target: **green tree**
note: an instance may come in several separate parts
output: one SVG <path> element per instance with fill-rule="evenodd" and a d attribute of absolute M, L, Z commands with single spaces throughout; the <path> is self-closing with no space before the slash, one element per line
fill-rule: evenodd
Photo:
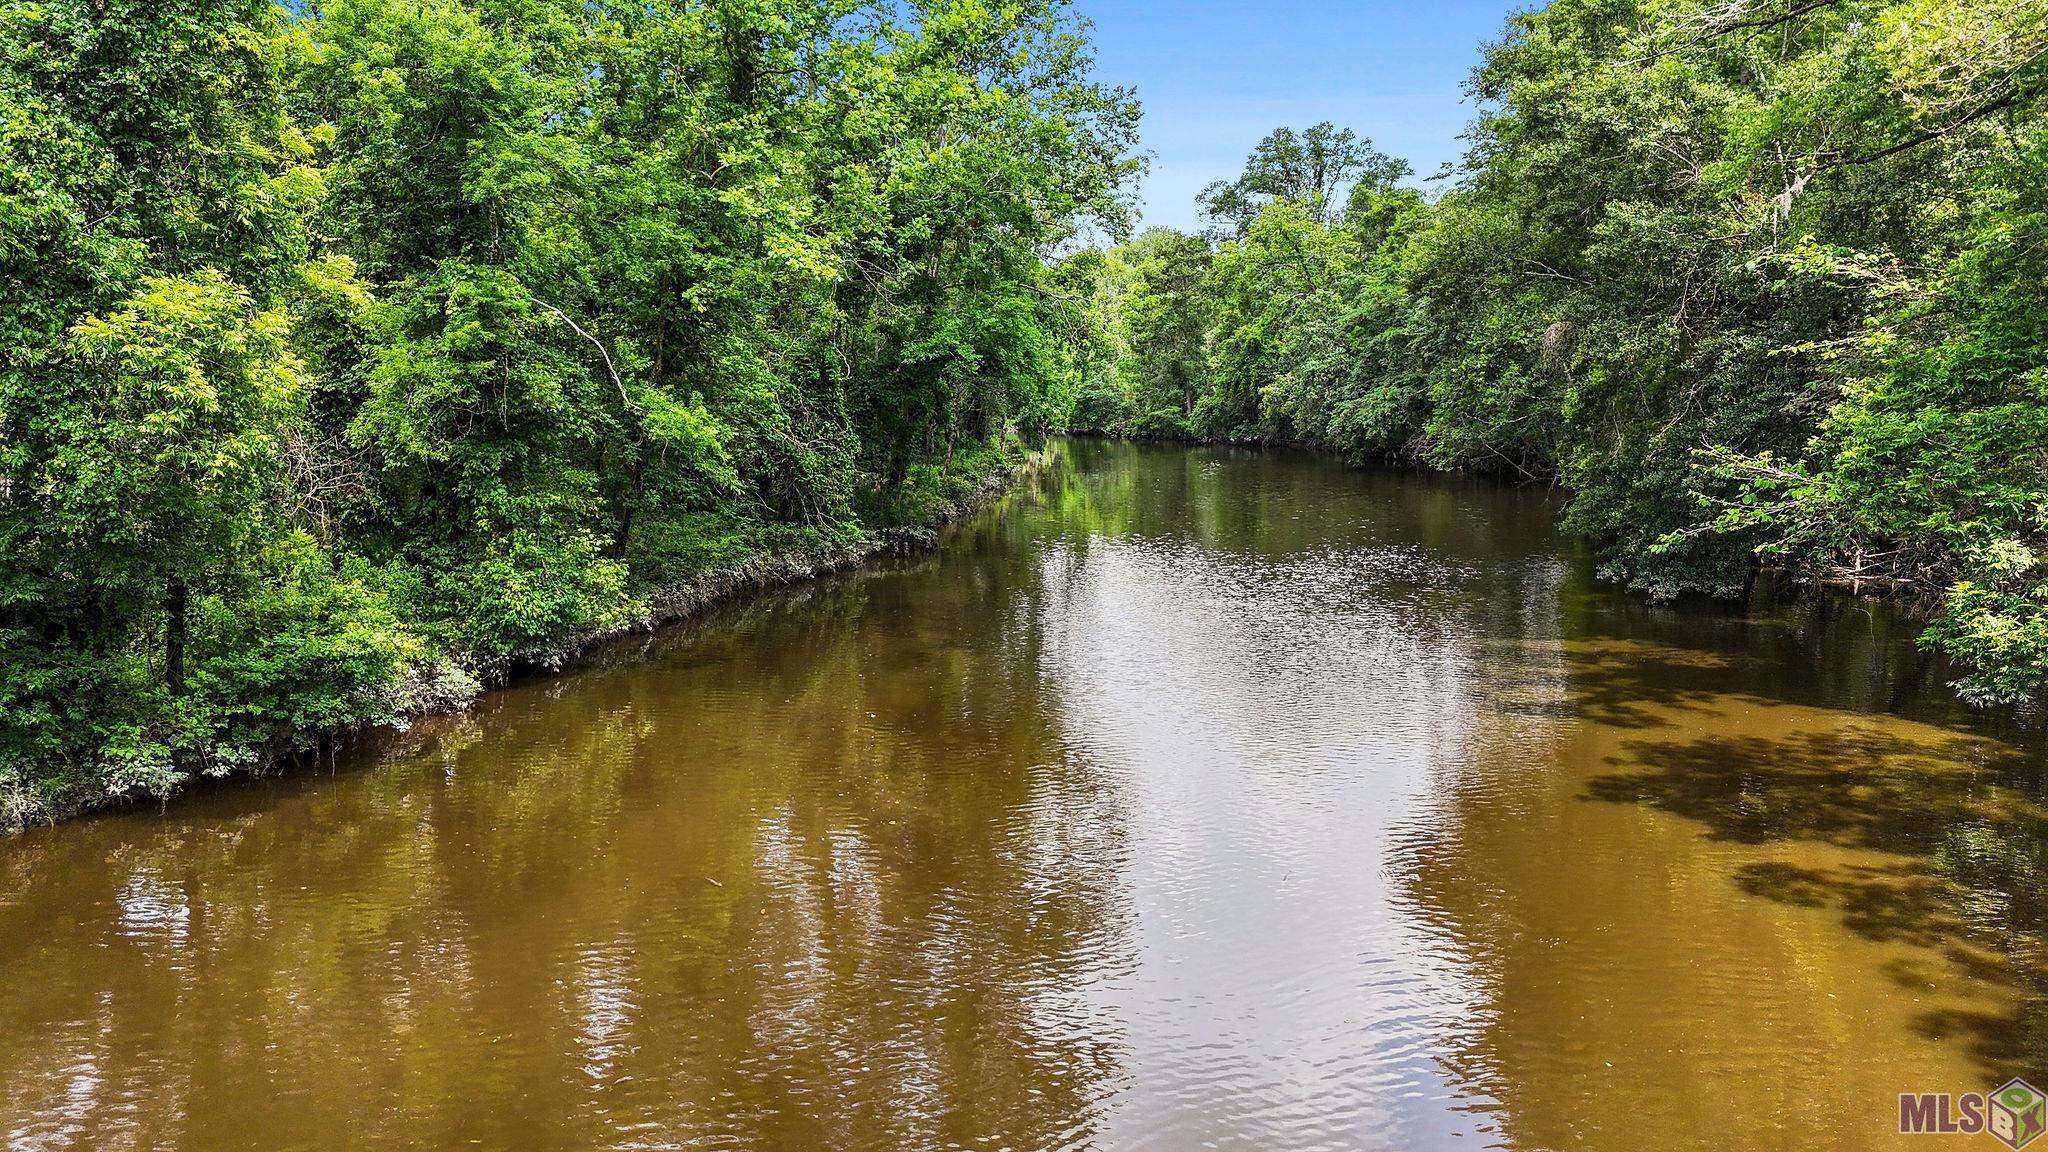
<path fill-rule="evenodd" d="M 619 5 L 565 0 L 350 0 L 288 11 L 261 0 L 172 0 L 167 7 L 57 1 L 0 7 L 0 332 L 11 350 L 0 371 L 0 646 L 0 797 L 14 816 L 291 754 L 337 729 L 454 701 L 519 659 L 543 659 L 771 554 L 836 559 L 878 529 L 935 515 L 1002 464 L 1012 441 L 1066 425 L 1084 382 L 1106 374 L 1091 278 L 1053 258 L 1087 223 L 1120 235 L 1138 110 L 1129 94 L 1096 82 L 1084 24 L 1057 0 L 891 4 L 757 0 Z"/>
<path fill-rule="evenodd" d="M 1207 350 L 1210 299 L 1206 285 L 1213 253 L 1205 240 L 1164 229 L 1150 229 L 1140 236 L 1120 255 L 1130 269 L 1128 290 L 1121 307 L 1130 352 L 1122 368 L 1137 429 L 1151 433 L 1192 431 L 1196 404 L 1210 392 Z"/>
<path fill-rule="evenodd" d="M 1324 121 L 1298 133 L 1283 126 L 1262 139 L 1248 158 L 1243 173 L 1235 181 L 1211 183 L 1197 198 L 1201 210 L 1215 225 L 1220 237 L 1243 237 L 1259 214 L 1274 202 L 1291 202 L 1316 222 L 1328 225 L 1343 213 L 1351 187 L 1388 187 L 1412 173 L 1406 162 L 1377 151 L 1369 140 Z"/>

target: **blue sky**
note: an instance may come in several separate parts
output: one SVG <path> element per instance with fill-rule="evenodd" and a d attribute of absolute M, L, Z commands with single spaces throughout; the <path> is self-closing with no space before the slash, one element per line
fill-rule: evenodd
<path fill-rule="evenodd" d="M 1307 0 L 1077 0 L 1076 8 L 1095 21 L 1099 79 L 1135 87 L 1144 106 L 1143 142 L 1155 159 L 1144 188 L 1144 223 L 1191 229 L 1199 224 L 1193 198 L 1205 184 L 1234 176 L 1259 138 L 1282 124 L 1299 128 L 1325 119 L 1370 137 L 1382 151 L 1408 159 L 1421 179 L 1462 154 L 1461 135 L 1473 109 L 1463 101 L 1462 85 L 1484 42 L 1497 38 L 1508 13 L 1532 6 L 1525 0 L 1345 0 L 1317 3 Z"/>

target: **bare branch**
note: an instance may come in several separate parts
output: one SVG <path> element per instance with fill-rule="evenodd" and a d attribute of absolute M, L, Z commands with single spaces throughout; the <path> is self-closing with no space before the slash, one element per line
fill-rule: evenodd
<path fill-rule="evenodd" d="M 622 379 L 609 353 L 600 341 L 583 328 L 558 307 L 535 296 L 533 301 L 547 309 L 568 324 L 570 328 L 598 349 L 610 376 L 618 390 L 623 404 L 629 411 L 634 410 L 635 406 L 630 399 Z"/>

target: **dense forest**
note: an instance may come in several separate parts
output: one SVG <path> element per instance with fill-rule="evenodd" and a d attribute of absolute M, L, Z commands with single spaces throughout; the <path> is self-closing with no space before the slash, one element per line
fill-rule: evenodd
<path fill-rule="evenodd" d="M 0 730 L 0 825 L 303 752 L 327 732 L 461 702 L 506 665 L 645 618 L 664 593 L 774 555 L 844 556 L 892 525 L 920 523 L 1002 467 L 1016 440 L 1063 426 L 1083 370 L 1085 316 L 1045 258 L 1084 227 L 1121 234 L 1138 114 L 1130 94 L 1096 83 L 1084 28 L 1061 2 L 796 0 L 343 0 L 281 8 L 266 0 L 4 0 L 0 5 Z"/>
<path fill-rule="evenodd" d="M 306 751 L 331 732 L 461 703 L 506 667 L 651 618 L 665 597 L 772 557 L 849 557 L 894 526 L 926 523 L 1012 464 L 1020 444 L 1068 427 L 1135 435 L 1279 440 L 1564 484 L 1573 495 L 1566 527 L 1600 543 L 1612 574 L 1654 594 L 1739 593 L 1761 568 L 1915 596 L 1975 702 L 2024 703 L 2048 681 L 2048 267 L 2048 0 L 1559 0 L 1513 19 L 1469 82 L 1478 109 L 1464 166 L 1426 179 L 1331 124 L 1269 135 L 1238 177 L 1202 194 L 1208 232 L 1128 234 L 1139 105 L 1095 76 L 1085 23 L 1062 0 L 664 0 L 621 6 L 587 0 L 0 0 L 0 815 L 9 824 Z"/>
<path fill-rule="evenodd" d="M 1091 324 L 1106 337 L 1080 397 L 1077 424 L 1126 434 L 1298 440 L 1346 451 L 1562 483 L 1573 494 L 1566 525 L 1604 547 L 1608 573 L 1662 597 L 1689 590 L 1738 595 L 1759 569 L 1907 595 L 1932 615 L 1924 643 L 1957 659 L 1962 694 L 1982 704 L 2023 703 L 2048 683 L 2048 125 L 2048 3 L 2043 0 L 1556 0 L 1512 20 L 1468 83 L 1479 109 L 1463 170 L 1418 183 L 1405 165 L 1329 124 L 1269 135 L 1237 178 L 1202 194 L 1207 235 L 1152 230 L 1113 250 L 1070 255 L 1070 277 L 1092 281 Z"/>

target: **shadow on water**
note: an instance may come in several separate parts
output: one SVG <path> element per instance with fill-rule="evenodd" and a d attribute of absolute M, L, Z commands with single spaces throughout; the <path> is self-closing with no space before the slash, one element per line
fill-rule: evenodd
<path fill-rule="evenodd" d="M 722 1147 L 1891 1148 L 1895 1093 L 2048 1072 L 2048 801 L 2039 742 L 1962 713 L 1898 613 L 1837 598 L 1746 606 L 1654 605 L 1591 579 L 1592 563 L 1558 543 L 1550 493 L 1345 468 L 1328 456 L 1080 443 L 992 514 L 955 526 L 936 555 L 903 557 L 608 644 L 558 678 L 536 677 L 342 758 L 339 770 L 278 774 L 0 845 L 0 1024 L 0 1143 L 30 1147 Z"/>
<path fill-rule="evenodd" d="M 1886 973 L 1904 989 L 1930 986 L 1927 965 L 1946 963 L 1976 982 L 2009 989 L 2018 1007 L 2008 1013 L 1946 1009 L 1923 1012 L 1914 1027 L 1928 1041 L 1962 1041 L 1988 1077 L 2048 1075 L 2048 813 L 2042 806 L 2043 775 L 2039 759 L 2000 742 L 1953 733 L 1918 741 L 1848 716 L 1835 731 L 1801 731 L 1778 735 L 1712 735 L 1681 739 L 1631 738 L 1607 764 L 1624 769 L 1595 777 L 1586 784 L 1587 800 L 1653 808 L 1703 825 L 1711 839 L 1750 846 L 1821 845 L 1845 851 L 1839 862 L 1819 866 L 1756 860 L 1736 868 L 1732 882 L 1747 895 L 1796 907 L 1833 909 L 1844 927 L 1867 940 L 1924 951 L 1924 957 L 1893 962 Z"/>
<path fill-rule="evenodd" d="M 1962 705 L 1947 687 L 1959 672 L 1943 658 L 1918 647 L 1921 622 L 1899 604 L 1829 592 L 1762 587 L 1745 603 L 1690 596 L 1675 602 L 1656 602 L 1595 577 L 1596 557 L 1584 547 L 1571 547 L 1556 557 L 1555 618 L 1533 631 L 1489 621 L 1485 629 L 1488 705 L 1512 715 L 1558 722 L 1591 722 L 1619 729 L 1652 729 L 1717 714 L 1731 702 L 1796 705 L 1918 721 L 2034 747 L 2042 745 L 2039 721 L 1989 715 Z M 1510 584 L 1500 591 L 1527 599 L 1543 590 Z M 1558 679 L 1561 664 L 1570 688 Z"/>
<path fill-rule="evenodd" d="M 1938 1009 L 1921 1012 L 1914 1026 L 1929 1041 L 1962 1042 L 1986 1076 L 2048 1078 L 2048 749 L 2026 720 L 1982 714 L 1962 706 L 1945 687 L 1955 669 L 1915 644 L 1919 624 L 1895 605 L 1837 594 L 1803 595 L 1763 588 L 1749 605 L 1657 605 L 1595 585 L 1581 556 L 1565 589 L 1561 695 L 1509 673 L 1497 707 L 1511 715 L 1595 725 L 1629 734 L 1585 789 L 1586 800 L 1651 808 L 1703 825 L 1710 840 L 1757 848 L 1819 846 L 1859 856 L 1822 866 L 1765 859 L 1738 865 L 1730 880 L 1747 896 L 1795 907 L 1833 909 L 1843 927 L 1865 939 L 1926 953 L 1887 972 L 1903 988 L 1927 988 L 1929 965 L 1944 964 L 1974 982 L 2009 990 L 2017 1007 L 2008 1013 Z M 1819 727 L 1775 729 L 1762 717 L 1786 706 L 1826 710 Z"/>
<path fill-rule="evenodd" d="M 1896 1092 L 1983 1089 L 2014 1075 L 2048 1077 L 2048 783 L 2038 733 L 1962 708 L 1944 688 L 1952 672 L 1916 648 L 1917 623 L 1889 605 L 1828 596 L 1660 606 L 1593 579 L 1591 558 L 1561 546 L 1550 555 L 1485 566 L 1470 608 L 1478 624 L 1469 663 L 1473 726 L 1439 753 L 1438 801 L 1398 845 L 1393 868 L 1416 915 L 1467 968 L 1483 994 L 1443 1058 L 1453 1078 L 1481 1099 L 1510 1147 L 1892 1148 Z"/>

